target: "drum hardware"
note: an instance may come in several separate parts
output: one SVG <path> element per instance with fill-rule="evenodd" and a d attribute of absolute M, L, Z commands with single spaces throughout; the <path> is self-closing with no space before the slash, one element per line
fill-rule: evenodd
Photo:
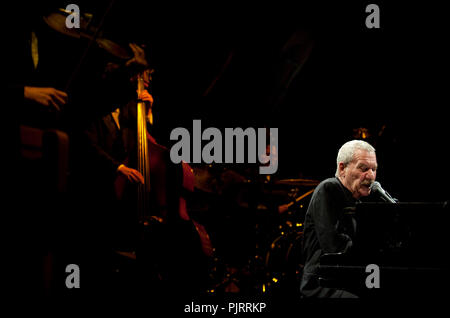
<path fill-rule="evenodd" d="M 305 179 L 283 179 L 281 180 L 273 181 L 273 184 L 276 185 L 281 185 L 301 187 L 314 187 L 316 186 L 321 182 L 317 180 Z"/>
<path fill-rule="evenodd" d="M 266 272 L 265 281 L 263 284 L 263 290 L 268 291 L 276 289 L 284 289 L 295 288 L 298 286 L 303 270 L 302 248 L 303 240 L 303 232 L 291 232 L 291 233 L 279 236 L 271 243 L 270 248 L 267 252 L 265 259 L 265 268 Z"/>

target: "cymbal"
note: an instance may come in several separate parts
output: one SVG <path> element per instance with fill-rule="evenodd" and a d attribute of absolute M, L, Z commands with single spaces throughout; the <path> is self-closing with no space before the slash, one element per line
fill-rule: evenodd
<path fill-rule="evenodd" d="M 91 40 L 94 36 L 89 33 L 95 33 L 95 27 L 89 27 L 89 23 L 82 17 L 80 17 L 80 28 L 67 28 L 66 23 L 67 14 L 63 12 L 54 12 L 42 18 L 48 26 L 54 30 L 62 34 L 69 36 L 73 38 L 79 39 L 83 38 Z M 116 43 L 108 39 L 101 37 L 101 33 L 100 36 L 96 37 L 95 41 L 99 47 L 105 50 L 109 53 L 121 59 L 129 59 L 132 57 L 127 50 Z"/>
<path fill-rule="evenodd" d="M 312 186 L 316 186 L 321 182 L 317 180 L 305 179 L 283 179 L 281 180 L 277 180 L 273 182 L 274 184 L 279 185 L 298 186 L 304 186 L 308 187 Z"/>
<path fill-rule="evenodd" d="M 68 36 L 75 38 L 81 38 L 81 33 L 80 28 L 67 28 L 66 23 L 66 19 L 67 17 L 63 14 L 59 12 L 54 12 L 42 18 L 46 24 L 54 30 Z M 81 21 L 80 19 L 80 25 L 81 23 L 82 19 Z"/>

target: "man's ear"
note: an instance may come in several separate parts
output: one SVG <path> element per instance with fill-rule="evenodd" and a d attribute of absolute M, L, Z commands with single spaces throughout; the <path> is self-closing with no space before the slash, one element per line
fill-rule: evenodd
<path fill-rule="evenodd" d="M 344 172 L 346 165 L 345 167 L 344 163 L 340 162 L 339 165 L 339 176 L 342 176 L 343 171 Z"/>

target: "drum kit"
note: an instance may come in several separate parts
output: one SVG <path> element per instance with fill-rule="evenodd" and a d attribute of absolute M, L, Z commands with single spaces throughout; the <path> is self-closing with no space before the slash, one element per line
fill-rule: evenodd
<path fill-rule="evenodd" d="M 218 166 L 208 166 L 193 167 L 196 178 L 194 203 L 189 207 L 194 218 L 199 217 L 205 221 L 215 247 L 216 263 L 213 267 L 217 282 L 210 290 L 234 293 L 245 292 L 249 288 L 255 293 L 295 292 L 298 288 L 304 262 L 302 257 L 303 227 L 304 218 L 310 197 L 319 181 L 308 179 L 286 179 L 274 180 L 259 177 L 249 178 L 244 177 L 245 173 Z M 208 219 L 216 219 L 217 226 L 208 226 Z"/>

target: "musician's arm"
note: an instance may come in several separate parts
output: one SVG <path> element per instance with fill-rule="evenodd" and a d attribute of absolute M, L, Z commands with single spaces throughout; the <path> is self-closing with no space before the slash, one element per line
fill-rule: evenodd
<path fill-rule="evenodd" d="M 334 197 L 335 194 L 332 188 L 322 187 L 324 188 L 319 189 L 317 194 L 312 199 L 313 211 L 313 215 L 316 231 L 320 245 L 324 253 L 336 253 L 346 251 L 352 244 L 351 238 L 347 234 L 338 232 L 339 224 L 339 218 L 340 212 Z"/>
<path fill-rule="evenodd" d="M 114 178 L 118 174 L 120 174 L 127 178 L 127 180 L 133 183 L 144 183 L 143 176 L 136 170 L 125 165 L 122 161 L 118 160 L 111 155 L 106 151 L 104 149 L 99 141 L 99 137 L 100 129 L 96 124 L 92 124 L 84 133 L 88 140 L 88 152 L 93 161 L 92 164 L 96 166 L 106 170 L 110 176 Z"/>
<path fill-rule="evenodd" d="M 84 135 L 86 139 L 87 148 L 87 152 L 92 160 L 92 164 L 98 167 L 103 167 L 101 168 L 106 169 L 111 176 L 115 175 L 120 165 L 124 163 L 116 159 L 103 149 L 99 140 L 100 128 L 98 123 L 93 123 L 84 131 Z"/>

